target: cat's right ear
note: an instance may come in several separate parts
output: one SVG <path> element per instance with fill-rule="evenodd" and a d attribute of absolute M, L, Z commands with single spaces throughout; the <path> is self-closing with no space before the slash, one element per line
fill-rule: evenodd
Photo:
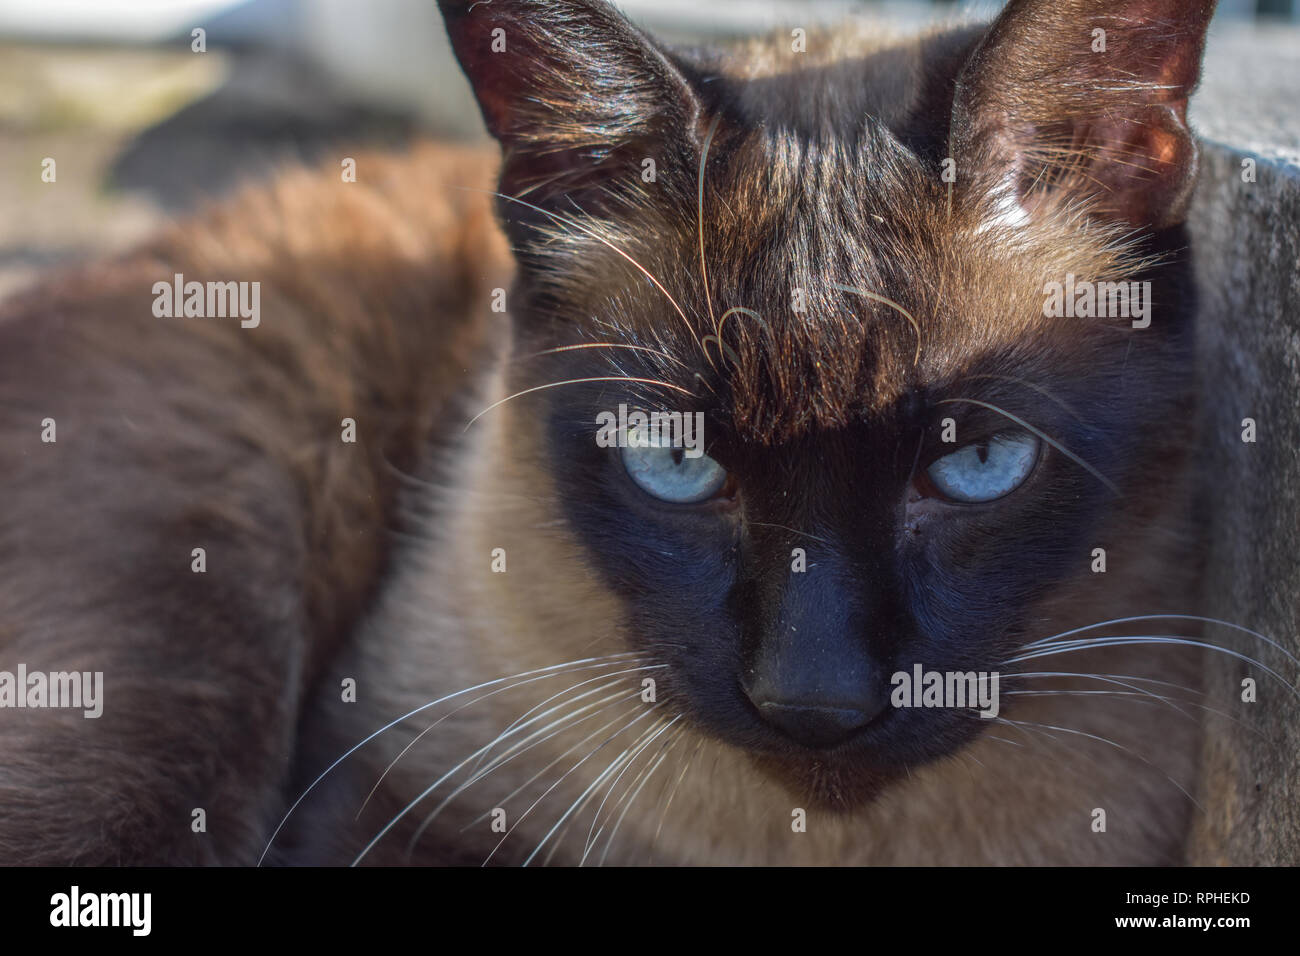
<path fill-rule="evenodd" d="M 600 213 L 611 203 L 636 196 L 641 186 L 645 159 L 653 159 L 657 168 L 689 158 L 700 109 L 688 82 L 656 45 L 606 2 L 586 0 L 438 0 L 453 48 L 472 86 L 489 132 L 500 142 L 503 152 L 501 191 L 547 209 Z M 506 220 L 517 221 L 522 208 L 516 204 Z"/>
<path fill-rule="evenodd" d="M 1140 228 L 1161 229 L 1183 221 L 1195 176 L 1198 148 L 1187 124 L 1187 103 L 1198 82 L 1207 29 L 1216 0 L 1011 0 L 990 28 L 957 79 L 952 126 L 957 182 L 972 183 L 1007 211 L 1017 206 L 1028 215 L 1044 204 L 1083 200 L 1094 215 Z"/>

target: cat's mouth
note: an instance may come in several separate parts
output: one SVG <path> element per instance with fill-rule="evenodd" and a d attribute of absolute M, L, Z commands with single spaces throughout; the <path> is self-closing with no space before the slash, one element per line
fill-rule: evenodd
<path fill-rule="evenodd" d="M 823 702 L 818 706 L 782 709 L 755 703 L 751 695 L 737 687 L 747 722 L 743 728 L 734 723 L 720 735 L 746 752 L 758 770 L 778 784 L 803 808 L 846 814 L 869 805 L 892 785 L 919 767 L 948 755 L 974 740 L 986 724 L 975 711 L 952 708 L 919 709 L 887 705 L 867 712 L 860 707 L 834 706 Z"/>

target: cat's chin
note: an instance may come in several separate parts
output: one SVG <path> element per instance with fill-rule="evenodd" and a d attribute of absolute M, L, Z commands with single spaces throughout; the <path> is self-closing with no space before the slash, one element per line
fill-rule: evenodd
<path fill-rule="evenodd" d="M 753 761 L 760 771 L 777 782 L 806 809 L 847 815 L 871 804 L 895 781 L 902 776 L 902 772 L 836 765 L 822 760 L 811 759 L 795 761 L 764 755 L 753 755 Z"/>

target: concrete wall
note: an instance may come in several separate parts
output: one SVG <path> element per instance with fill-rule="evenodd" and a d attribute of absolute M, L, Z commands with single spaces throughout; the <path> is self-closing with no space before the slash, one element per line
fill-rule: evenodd
<path fill-rule="evenodd" d="M 1263 33 L 1230 31 L 1214 37 L 1207 58 L 1205 83 L 1191 116 L 1204 140 L 1201 176 L 1190 219 L 1202 299 L 1198 325 L 1205 434 L 1205 519 L 1209 525 L 1210 549 L 1206 581 L 1207 614 L 1259 631 L 1285 648 L 1285 653 L 1254 637 L 1222 627 L 1211 628 L 1209 638 L 1265 664 L 1295 688 L 1300 670 L 1287 654 L 1300 658 L 1300 351 L 1300 31 L 1273 29 Z M 1300 863 L 1300 695 L 1255 666 L 1215 653 L 1207 687 L 1213 700 L 1240 700 L 1242 678 L 1255 677 L 1259 700 L 1226 707 L 1240 723 L 1212 718 L 1205 752 L 1207 789 L 1194 843 L 1194 860 L 1209 863 Z M 1242 419 L 1256 420 L 1257 442 L 1242 442 Z M 1255 182 L 1243 182 L 1243 159 L 1255 159 Z"/>

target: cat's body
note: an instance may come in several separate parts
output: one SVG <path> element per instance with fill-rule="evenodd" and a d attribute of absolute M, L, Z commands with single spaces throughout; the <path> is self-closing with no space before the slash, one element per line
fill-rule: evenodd
<path fill-rule="evenodd" d="M 1143 189 L 1130 214 L 1150 218 L 1151 243 L 1135 251 L 1105 222 L 1083 229 L 1074 208 L 1045 199 L 1036 221 L 964 191 L 992 150 L 979 117 L 1015 110 L 978 72 L 960 73 L 987 32 L 970 27 L 895 44 L 867 31 L 808 38 L 816 55 L 789 64 L 785 36 L 732 55 L 674 55 L 653 70 L 679 70 L 711 98 L 683 123 L 691 147 L 657 131 L 665 196 L 628 186 L 641 211 L 636 230 L 616 222 L 628 202 L 575 179 L 585 204 L 552 205 L 562 149 L 539 149 L 541 168 L 520 170 L 526 150 L 508 145 L 504 175 L 534 221 L 569 233 L 525 254 L 511 322 L 488 306 L 512 268 L 492 218 L 490 158 L 432 148 L 358 162 L 358 183 L 303 172 L 180 227 L 145 252 L 0 306 L 0 394 L 13 487 L 1 528 L 0 665 L 105 671 L 106 705 L 99 721 L 12 710 L 0 724 L 0 859 L 13 862 L 256 862 L 268 862 L 837 863 L 1179 863 L 1194 809 L 1200 660 L 1193 650 L 1121 645 L 1027 660 L 1020 669 L 1095 675 L 1003 685 L 1002 716 L 967 738 L 951 724 L 888 744 L 891 762 L 838 763 L 757 740 L 716 686 L 691 681 L 727 668 L 726 624 L 773 599 L 763 578 L 802 545 L 811 571 L 836 564 L 844 534 L 898 535 L 900 557 L 936 577 L 878 607 L 878 619 L 926 621 L 931 632 L 1014 618 L 986 656 L 963 651 L 954 664 L 1001 663 L 1023 645 L 1110 619 L 1196 609 L 1197 546 L 1190 517 L 1190 298 L 1177 213 L 1181 186 Z M 590 416 L 538 417 L 564 381 L 664 373 L 564 346 L 597 346 L 607 333 L 631 350 L 669 352 L 700 381 L 727 362 L 728 426 L 747 448 L 792 449 L 784 481 L 765 473 L 740 511 L 691 519 L 692 536 L 734 535 L 721 571 L 676 573 L 655 555 L 713 560 L 657 525 L 630 551 L 593 512 L 607 491 L 564 483 L 558 430 Z M 1082 424 L 1051 461 L 1060 488 L 1051 507 L 999 519 L 1012 539 L 974 550 L 916 495 L 858 526 L 817 502 L 857 496 L 840 439 L 863 415 L 887 436 L 864 462 L 915 472 L 923 448 L 903 425 L 922 393 L 957 406 L 1015 402 L 1015 391 L 942 391 L 976 379 L 1023 385 Z M 1079 319 L 1043 321 L 1042 280 L 1064 274 L 1150 279 L 1164 311 L 1150 341 Z M 148 289 L 176 272 L 191 280 L 261 280 L 263 321 L 150 316 Z M 887 308 L 850 297 L 858 325 L 815 326 L 772 313 L 805 278 L 815 316 L 841 308 L 824 282 L 893 296 Z M 936 171 L 954 147 L 963 173 L 955 199 Z M 378 736 L 334 767 L 334 760 L 396 718 L 446 698 Z M 458 54 L 477 74 L 457 25 L 469 14 L 447 3 Z M 557 298 L 575 319 L 618 317 L 580 331 L 555 318 Z M 813 624 L 834 599 L 819 591 L 798 611 Z M 563 147 L 593 134 L 577 104 Z M 889 577 L 867 550 L 842 567 Z M 963 575 L 983 574 L 981 600 L 962 599 Z M 955 568 L 934 570 L 933 539 L 945 541 Z M 669 638 L 640 635 L 660 608 Z M 1163 622 L 1131 633 L 1196 635 Z M 755 334 L 747 319 L 773 322 L 775 342 Z M 703 139 L 719 163 L 688 162 Z M 57 421 L 57 443 L 40 441 L 45 417 Z M 345 418 L 355 419 L 357 443 L 339 440 Z M 1164 265 L 1138 265 L 1134 253 L 1167 255 Z M 207 570 L 191 571 L 191 549 L 203 547 Z M 206 833 L 192 832 L 193 809 L 206 810 Z M 634 503 L 627 520 L 662 520 Z M 495 93 L 479 89 L 491 127 Z M 447 795 L 488 768 L 431 819 Z M 888 254 L 858 259 L 853 242 Z M 517 248 L 534 227 L 512 227 Z M 726 123 L 704 121 L 723 102 Z"/>

